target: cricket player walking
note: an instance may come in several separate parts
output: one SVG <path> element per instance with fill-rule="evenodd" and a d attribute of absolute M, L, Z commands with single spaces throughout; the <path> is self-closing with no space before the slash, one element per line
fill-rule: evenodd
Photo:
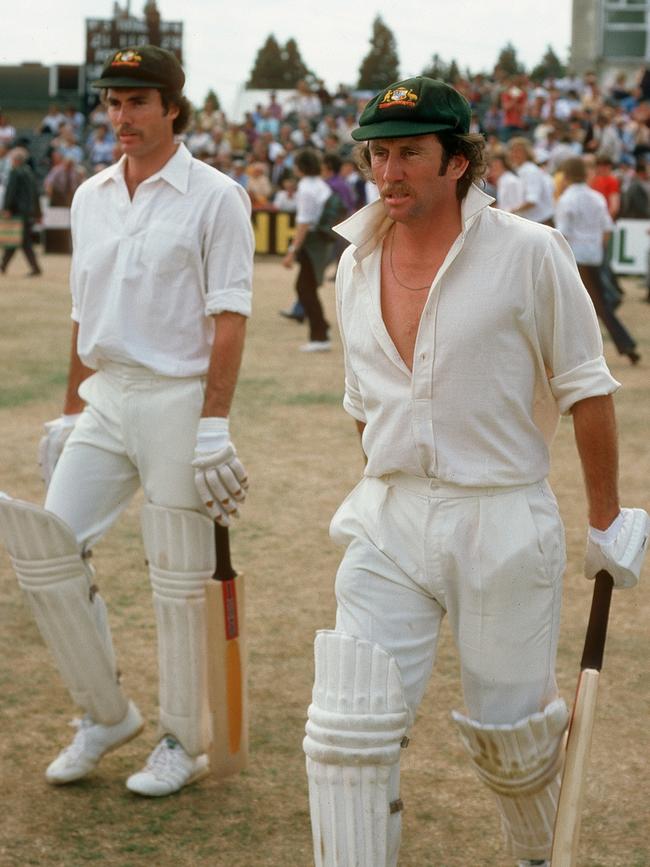
<path fill-rule="evenodd" d="M 385 867 L 397 864 L 400 836 L 399 758 L 433 667 L 441 622 L 447 613 L 459 655 L 466 710 L 452 715 L 475 772 L 496 798 L 509 856 L 520 865 L 549 863 L 568 710 L 558 694 L 554 673 L 565 557 L 563 531 L 555 499 L 548 485 L 549 448 L 560 414 L 572 414 L 589 506 L 587 578 L 606 567 L 619 587 L 636 584 L 649 524 L 643 509 L 620 509 L 617 488 L 617 445 L 612 395 L 618 387 L 605 363 L 597 321 L 568 245 L 555 230 L 489 207 L 492 200 L 475 185 L 484 167 L 483 139 L 469 134 L 470 106 L 453 88 L 422 76 L 388 86 L 368 103 L 352 136 L 367 145 L 363 155 L 381 197 L 336 228 L 349 243 L 337 274 L 337 308 L 345 355 L 345 408 L 357 422 L 367 460 L 365 475 L 332 518 L 331 538 L 347 547 L 336 578 L 336 630 L 318 632 L 315 645 L 315 681 L 305 737 L 315 861 L 318 867 Z"/>
<path fill-rule="evenodd" d="M 237 184 L 194 158 L 174 137 L 187 123 L 190 107 L 182 92 L 186 76 L 174 55 L 152 45 L 115 52 L 97 82 L 123 153 L 122 160 L 86 181 L 76 193 L 72 207 L 73 260 L 71 275 L 73 333 L 70 375 L 63 416 L 48 424 L 41 445 L 41 466 L 49 484 L 44 509 L 10 498 L 0 499 L 0 530 L 39 627 L 74 700 L 85 712 L 73 741 L 49 766 L 45 775 L 52 784 L 66 784 L 90 774 L 104 754 L 136 736 L 143 727 L 141 714 L 120 686 L 105 609 L 86 558 L 91 546 L 105 533 L 141 484 L 146 498 L 142 521 L 144 544 L 151 577 L 158 634 L 161 739 L 143 770 L 127 779 L 128 789 L 148 797 L 168 794 L 207 774 L 210 731 L 205 700 L 205 584 L 214 571 L 214 520 L 227 525 L 245 496 L 246 475 L 230 439 L 228 418 L 239 370 L 251 300 L 253 244 L 248 197 Z"/>

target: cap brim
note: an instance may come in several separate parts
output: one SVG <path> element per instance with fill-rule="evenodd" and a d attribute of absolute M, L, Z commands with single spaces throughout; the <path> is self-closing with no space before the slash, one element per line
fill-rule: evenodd
<path fill-rule="evenodd" d="M 116 88 L 149 88 L 164 89 L 164 86 L 159 82 L 150 81 L 139 79 L 124 77 L 106 77 L 92 82 L 92 88 L 107 88 L 111 87 Z"/>
<path fill-rule="evenodd" d="M 357 141 L 363 141 L 380 138 L 396 138 L 430 134 L 442 131 L 459 131 L 454 127 L 448 124 L 434 123 L 416 123 L 401 121 L 393 121 L 388 120 L 377 123 L 364 125 L 354 129 L 351 133 L 352 138 Z"/>

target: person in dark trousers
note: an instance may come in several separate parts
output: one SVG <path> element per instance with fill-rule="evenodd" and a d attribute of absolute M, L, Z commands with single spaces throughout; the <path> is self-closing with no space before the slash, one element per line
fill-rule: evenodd
<path fill-rule="evenodd" d="M 324 211 L 329 200 L 335 195 L 321 176 L 321 161 L 319 155 L 311 149 L 304 149 L 295 157 L 294 170 L 300 179 L 297 190 L 296 232 L 283 262 L 284 267 L 291 268 L 296 261 L 300 267 L 296 282 L 296 293 L 309 323 L 309 341 L 301 347 L 301 351 L 308 352 L 328 351 L 332 348 L 329 339 L 329 324 L 325 318 L 317 291 L 323 280 L 323 273 L 334 245 L 333 237 L 323 230 L 322 223 Z"/>
<path fill-rule="evenodd" d="M 4 217 L 14 217 L 22 219 L 22 228 L 21 249 L 31 269 L 30 276 L 36 276 L 42 273 L 32 246 L 32 231 L 35 219 L 40 215 L 37 186 L 35 178 L 27 163 L 28 153 L 22 148 L 15 148 L 10 155 L 12 168 L 9 175 L 5 197 L 3 213 Z M 0 265 L 0 271 L 4 274 L 17 248 L 6 247 Z"/>

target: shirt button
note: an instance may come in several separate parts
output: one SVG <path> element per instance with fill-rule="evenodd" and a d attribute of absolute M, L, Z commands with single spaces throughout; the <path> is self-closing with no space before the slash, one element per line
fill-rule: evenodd
<path fill-rule="evenodd" d="M 420 357 L 422 361 L 426 360 L 426 353 L 421 353 Z"/>

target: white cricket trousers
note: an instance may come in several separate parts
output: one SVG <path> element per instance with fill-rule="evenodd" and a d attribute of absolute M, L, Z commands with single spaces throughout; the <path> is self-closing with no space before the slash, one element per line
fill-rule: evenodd
<path fill-rule="evenodd" d="M 204 397 L 204 384 L 202 378 L 177 378 L 160 376 L 142 367 L 110 363 L 83 382 L 79 392 L 86 402 L 86 407 L 69 438 L 54 472 L 45 501 L 45 508 L 64 520 L 72 529 L 83 548 L 88 548 L 108 530 L 141 484 L 147 500 L 155 505 L 204 512 L 194 482 L 193 458 L 198 424 Z"/>
<path fill-rule="evenodd" d="M 380 478 L 365 477 L 344 501 L 331 522 L 330 533 L 334 541 L 348 546 L 336 578 L 337 617 L 335 630 L 376 643 L 393 655 L 399 665 L 411 724 L 432 671 L 442 619 L 447 613 L 459 655 L 464 696 L 468 715 L 481 724 L 512 724 L 542 709 L 557 696 L 555 667 L 565 555 L 564 533 L 555 498 L 546 482 L 511 488 L 472 488 L 444 485 L 434 480 L 397 473 Z"/>

